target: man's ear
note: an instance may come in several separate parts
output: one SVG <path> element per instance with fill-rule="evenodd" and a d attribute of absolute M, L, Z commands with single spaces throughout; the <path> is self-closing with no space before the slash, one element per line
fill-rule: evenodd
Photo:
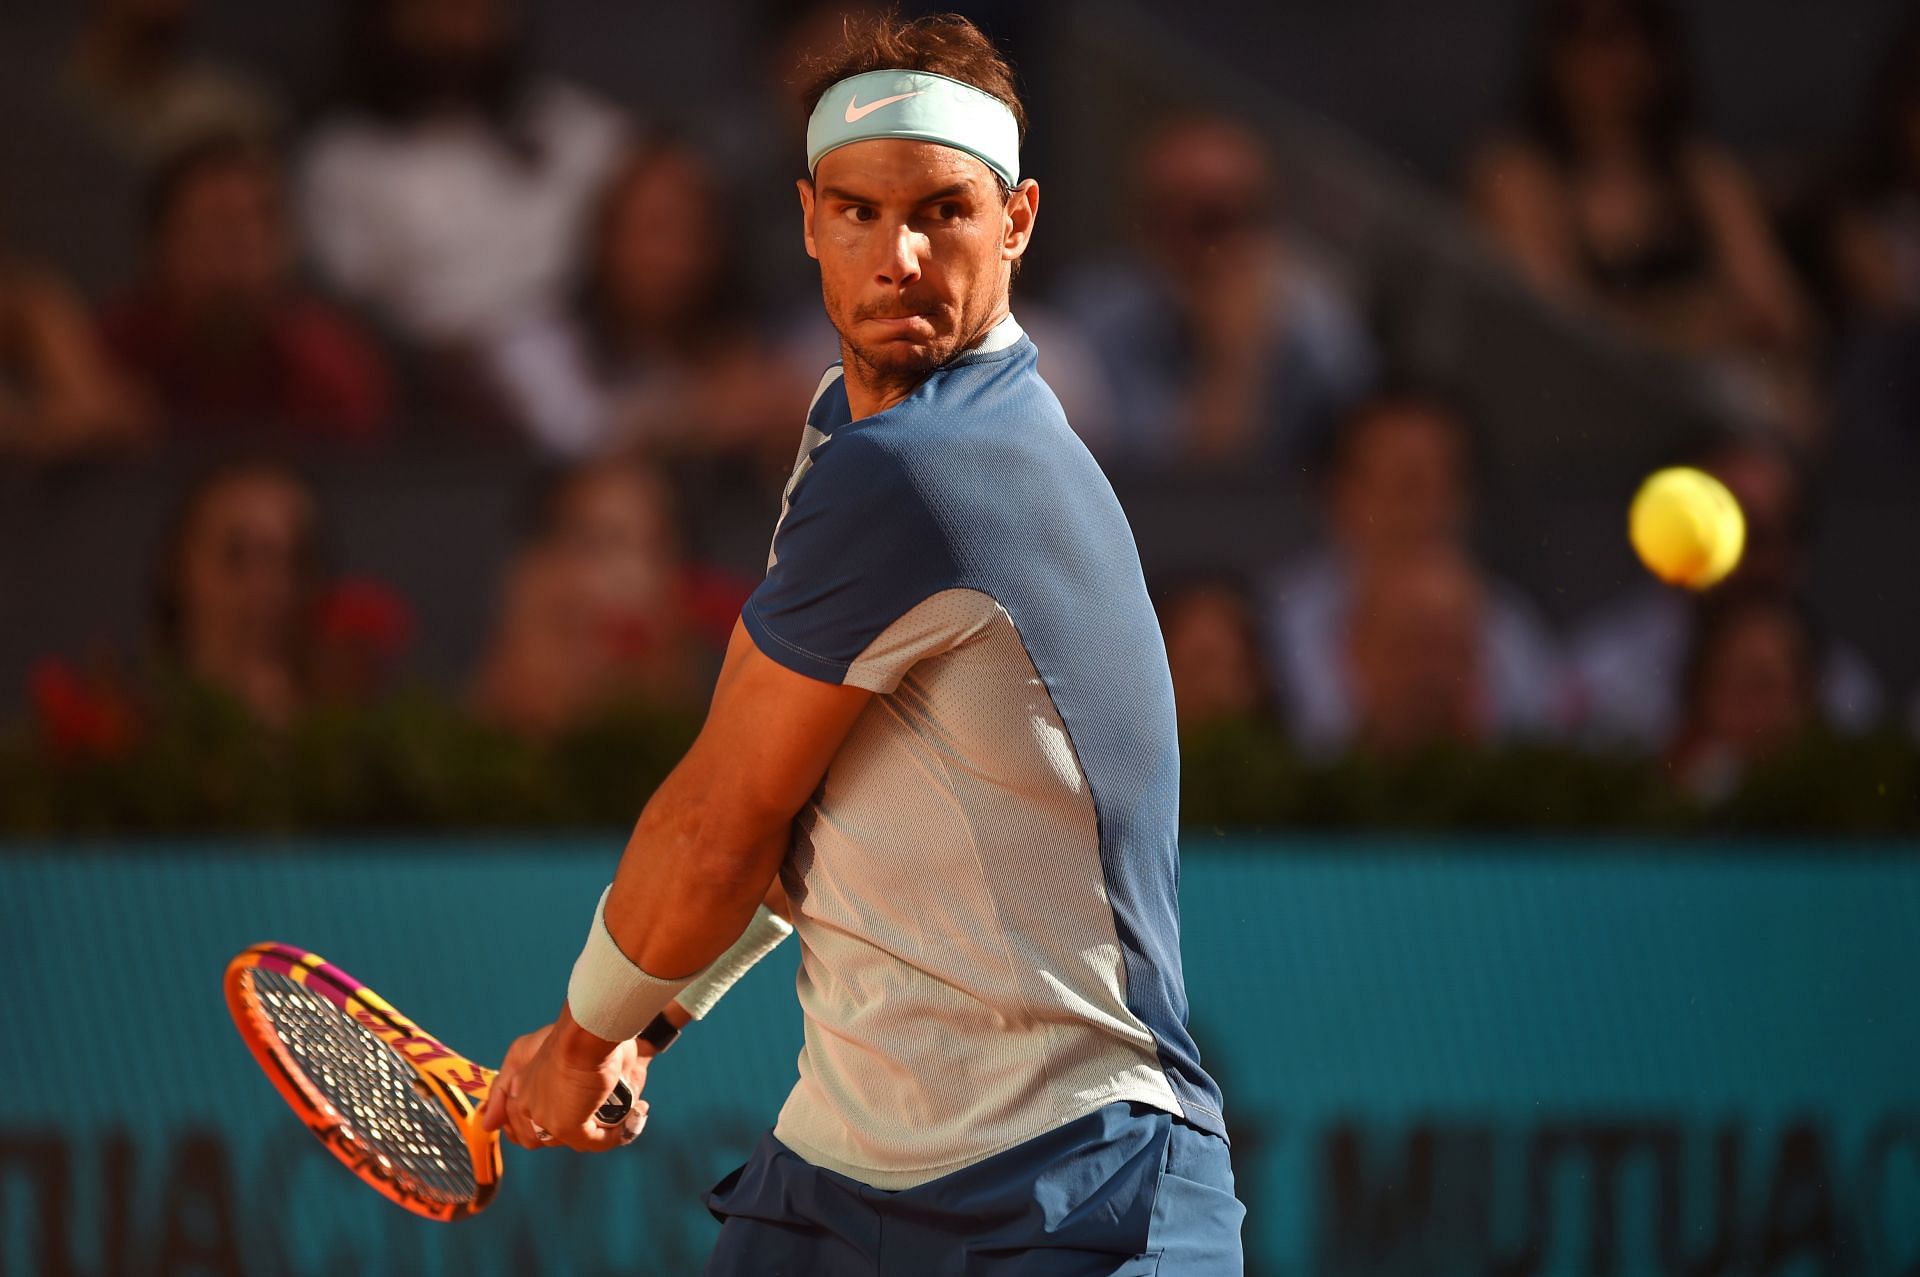
<path fill-rule="evenodd" d="M 1002 260 L 1013 261 L 1019 259 L 1027 249 L 1036 222 L 1039 203 L 1039 191 L 1037 180 L 1025 179 L 1010 193 L 1005 210 L 1006 218 L 1002 249 Z"/>
<path fill-rule="evenodd" d="M 803 240 L 808 256 L 817 260 L 819 255 L 813 233 L 812 224 L 815 196 L 812 180 L 803 178 L 796 181 L 796 186 L 800 199 L 803 223 Z"/>

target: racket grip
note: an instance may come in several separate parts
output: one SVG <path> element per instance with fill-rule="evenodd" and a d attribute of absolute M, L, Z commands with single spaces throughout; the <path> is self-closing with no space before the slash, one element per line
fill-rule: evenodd
<path fill-rule="evenodd" d="M 618 1081 L 608 1098 L 595 1112 L 595 1119 L 603 1125 L 612 1126 L 619 1126 L 632 1110 L 634 1100 L 633 1093 L 624 1081 Z"/>

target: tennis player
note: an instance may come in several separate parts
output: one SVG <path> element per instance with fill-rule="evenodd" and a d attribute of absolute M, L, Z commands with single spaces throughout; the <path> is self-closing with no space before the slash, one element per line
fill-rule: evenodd
<path fill-rule="evenodd" d="M 1012 275 L 1033 234 L 1040 192 L 1019 170 L 1024 118 L 1009 66 L 967 20 L 882 19 L 857 34 L 811 95 L 802 227 L 843 352 L 816 391 L 763 581 L 743 609 L 701 734 L 646 806 L 592 924 L 556 1024 L 515 1043 L 488 1114 L 519 1143 L 601 1150 L 631 1136 L 591 1117 L 618 1077 L 639 1084 L 651 1046 L 685 1018 L 673 1000 L 744 933 L 770 890 L 801 934 L 805 1039 L 797 1081 L 771 1133 L 708 1200 L 723 1225 L 709 1274 L 1240 1274 L 1240 1221 L 1218 1095 L 1187 1030 L 1177 911 L 1177 750 L 1168 666 L 1128 524 L 1104 476 L 1071 430 L 1008 303 Z"/>

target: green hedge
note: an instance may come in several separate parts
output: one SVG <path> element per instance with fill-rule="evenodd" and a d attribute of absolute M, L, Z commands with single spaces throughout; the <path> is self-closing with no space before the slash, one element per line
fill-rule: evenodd
<path fill-rule="evenodd" d="M 1241 829 L 1391 829 L 1475 831 L 1837 834 L 1875 836 L 1920 834 L 1920 745 L 1894 732 L 1858 737 L 1814 735 L 1754 769 L 1726 796 L 1710 803 L 1685 795 L 1661 761 L 1640 756 L 1607 756 L 1552 746 L 1519 746 L 1481 750 L 1445 749 L 1392 761 L 1352 756 L 1329 762 L 1306 761 L 1290 750 L 1276 729 L 1230 724 L 1183 742 L 1183 818 L 1189 826 Z"/>
<path fill-rule="evenodd" d="M 172 697 L 162 720 L 117 757 L 58 755 L 23 727 L 0 740 L 0 834 L 21 837 L 117 833 L 605 827 L 626 825 L 693 737 L 693 719 L 638 709 L 619 711 L 557 743 L 536 744 L 476 723 L 450 703 L 426 694 L 410 694 L 371 707 L 315 713 L 287 732 L 263 732 L 235 706 L 209 694 Z M 1920 748 L 1904 737 L 1812 738 L 1753 771 L 1728 797 L 1710 805 L 1680 795 L 1660 762 L 1541 747 L 1437 752 L 1391 761 L 1350 758 L 1328 763 L 1303 759 L 1269 726 L 1235 723 L 1197 734 L 1184 742 L 1182 816 L 1188 827 L 1227 830 L 1346 829 L 1453 831 L 1764 832 L 1896 836 L 1920 833 Z"/>
<path fill-rule="evenodd" d="M 372 829 L 549 828 L 628 824 L 692 739 L 698 723 L 689 717 L 638 709 L 612 712 L 606 719 L 553 744 L 535 743 L 476 722 L 456 706 L 429 694 L 409 694 L 370 707 L 316 711 L 285 732 L 263 731 L 229 700 L 207 693 L 170 694 L 161 727 L 147 729 L 133 748 L 117 757 L 62 757 L 22 729 L 0 744 L 0 832 L 15 835 Z"/>

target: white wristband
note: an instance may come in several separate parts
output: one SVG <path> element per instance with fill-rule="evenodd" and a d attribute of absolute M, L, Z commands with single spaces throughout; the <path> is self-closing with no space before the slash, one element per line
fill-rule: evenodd
<path fill-rule="evenodd" d="M 792 925 L 762 904 L 758 909 L 739 939 L 715 961 L 693 978 L 674 1000 L 697 1021 L 707 1015 L 726 992 L 756 963 L 780 945 L 793 930 Z"/>
<path fill-rule="evenodd" d="M 618 947 L 605 923 L 604 912 L 610 885 L 597 904 L 587 940 L 573 967 L 568 989 L 568 1009 L 574 1021 L 594 1036 L 616 1042 L 637 1036 L 694 977 L 664 981 L 645 972 Z"/>

